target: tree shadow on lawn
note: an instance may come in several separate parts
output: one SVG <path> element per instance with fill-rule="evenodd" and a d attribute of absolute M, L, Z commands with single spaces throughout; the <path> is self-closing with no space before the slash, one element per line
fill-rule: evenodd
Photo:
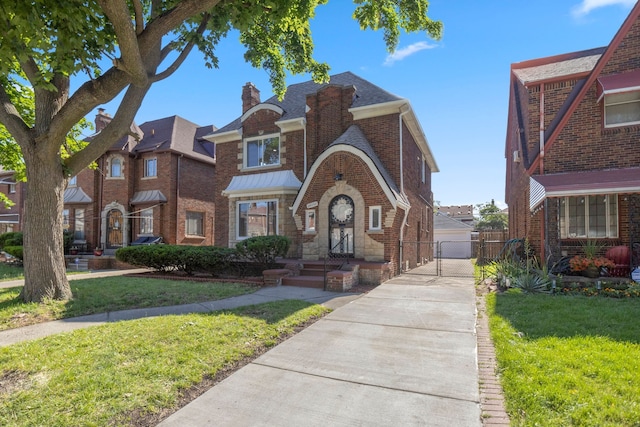
<path fill-rule="evenodd" d="M 495 313 L 509 322 L 517 331 L 522 332 L 528 339 L 535 339 L 549 337 L 569 338 L 579 336 L 589 336 L 608 337 L 617 341 L 640 344 L 640 316 L 636 315 L 640 312 L 640 298 L 628 298 L 622 299 L 599 297 L 517 294 L 504 293 L 496 295 Z"/>

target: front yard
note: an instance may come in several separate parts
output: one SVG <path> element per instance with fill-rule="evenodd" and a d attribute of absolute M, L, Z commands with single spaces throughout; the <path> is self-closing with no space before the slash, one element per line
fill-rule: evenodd
<path fill-rule="evenodd" d="M 499 368 L 499 375 L 504 391 L 506 406 L 513 426 L 640 426 L 640 298 L 614 298 L 599 296 L 532 294 L 510 289 L 508 292 L 487 294 L 487 309 Z"/>

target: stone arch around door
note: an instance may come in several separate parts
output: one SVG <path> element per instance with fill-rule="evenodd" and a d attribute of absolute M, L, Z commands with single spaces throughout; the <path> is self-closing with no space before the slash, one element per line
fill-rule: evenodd
<path fill-rule="evenodd" d="M 330 204 L 337 196 L 344 195 L 348 196 L 353 202 L 354 213 L 353 218 L 354 227 L 353 254 L 354 258 L 364 258 L 365 234 L 365 204 L 364 199 L 360 192 L 355 188 L 342 181 L 338 181 L 323 194 L 318 204 L 318 240 L 317 240 L 320 258 L 329 251 L 330 231 L 331 226 L 329 216 Z"/>
<path fill-rule="evenodd" d="M 107 251 L 115 252 L 115 250 L 121 247 L 128 246 L 129 242 L 129 222 L 126 216 L 126 211 L 124 206 L 116 202 L 112 202 L 105 206 L 101 214 L 101 234 L 100 243 L 103 248 Z"/>

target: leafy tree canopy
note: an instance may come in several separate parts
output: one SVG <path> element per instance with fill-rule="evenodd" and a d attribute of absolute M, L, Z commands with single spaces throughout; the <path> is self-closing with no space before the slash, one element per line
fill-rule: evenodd
<path fill-rule="evenodd" d="M 500 208 L 496 206 L 493 200 L 491 202 L 477 205 L 478 209 L 479 217 L 476 227 L 479 230 L 505 230 L 508 226 L 508 214 L 501 212 Z"/>

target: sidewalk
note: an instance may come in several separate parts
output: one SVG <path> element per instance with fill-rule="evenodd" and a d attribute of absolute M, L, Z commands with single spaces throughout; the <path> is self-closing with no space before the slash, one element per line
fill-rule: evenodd
<path fill-rule="evenodd" d="M 8 330 L 0 331 L 0 347 L 6 346 L 20 342 L 44 337 L 55 334 L 98 325 L 110 322 L 173 314 L 179 314 L 209 312 L 279 300 L 296 299 L 327 306 L 333 310 L 357 298 L 359 294 L 328 292 L 316 289 L 293 287 L 278 287 L 276 288 L 263 288 L 254 293 L 215 301 L 171 306 L 126 310 L 82 316 L 37 324 Z"/>
<path fill-rule="evenodd" d="M 186 426 L 424 426 L 482 426 L 475 328 L 476 316 L 475 287 L 471 278 L 444 278 L 405 274 L 387 282 L 348 304 L 344 305 L 247 365 L 160 423 L 161 427 Z"/>

